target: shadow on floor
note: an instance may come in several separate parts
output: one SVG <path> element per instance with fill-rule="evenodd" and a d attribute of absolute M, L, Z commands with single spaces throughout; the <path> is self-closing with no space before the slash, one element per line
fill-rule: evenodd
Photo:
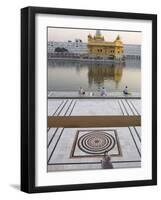
<path fill-rule="evenodd" d="M 10 187 L 14 188 L 16 190 L 20 190 L 20 185 L 16 184 L 10 184 Z"/>

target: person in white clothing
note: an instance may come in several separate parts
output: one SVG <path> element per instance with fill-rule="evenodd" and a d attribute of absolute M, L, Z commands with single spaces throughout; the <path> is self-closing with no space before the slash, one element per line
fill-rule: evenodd
<path fill-rule="evenodd" d="M 126 85 L 123 91 L 124 94 L 127 95 L 129 94 L 128 89 L 128 87 Z"/>
<path fill-rule="evenodd" d="M 103 87 L 102 86 L 101 92 L 101 96 L 107 96 L 107 92 L 105 88 Z"/>
<path fill-rule="evenodd" d="M 85 95 L 85 91 L 81 86 L 79 89 L 79 95 Z"/>

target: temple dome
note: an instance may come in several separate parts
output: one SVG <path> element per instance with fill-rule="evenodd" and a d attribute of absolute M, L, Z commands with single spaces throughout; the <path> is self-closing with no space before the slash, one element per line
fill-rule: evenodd
<path fill-rule="evenodd" d="M 120 40 L 120 36 L 118 35 L 116 38 L 116 40 Z"/>

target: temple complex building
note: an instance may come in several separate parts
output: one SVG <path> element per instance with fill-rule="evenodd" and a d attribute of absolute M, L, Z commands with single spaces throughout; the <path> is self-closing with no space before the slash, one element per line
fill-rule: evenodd
<path fill-rule="evenodd" d="M 112 41 L 105 41 L 104 36 L 101 35 L 101 31 L 99 30 L 97 30 L 95 36 L 91 37 L 93 36 L 90 34 L 88 36 L 88 42 L 87 47 L 88 45 L 89 54 L 90 54 L 95 56 L 108 57 L 112 59 L 122 59 L 124 55 L 124 51 L 123 42 L 121 40 L 119 35 L 117 36 L 115 40 L 111 42 Z"/>
<path fill-rule="evenodd" d="M 73 41 L 70 40 L 66 41 L 48 41 L 48 58 L 64 57 L 77 58 L 93 59 L 98 58 L 120 60 L 124 59 L 122 58 L 129 59 L 136 59 L 140 60 L 141 56 L 141 45 L 133 44 L 124 44 L 121 40 L 120 36 L 118 35 L 114 41 L 106 41 L 100 30 L 96 30 L 96 33 L 93 37 L 90 33 L 87 38 L 87 42 L 83 42 L 82 40 L 78 38 Z"/>

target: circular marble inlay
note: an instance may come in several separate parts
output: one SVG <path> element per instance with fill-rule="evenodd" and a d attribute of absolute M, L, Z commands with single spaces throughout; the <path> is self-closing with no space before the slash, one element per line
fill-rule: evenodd
<path fill-rule="evenodd" d="M 78 143 L 79 148 L 84 152 L 90 154 L 101 154 L 107 151 L 107 152 L 114 148 L 115 144 L 115 138 L 111 135 L 105 132 L 101 131 L 92 131 L 94 132 L 90 132 L 86 134 L 85 134 L 79 138 Z"/>

